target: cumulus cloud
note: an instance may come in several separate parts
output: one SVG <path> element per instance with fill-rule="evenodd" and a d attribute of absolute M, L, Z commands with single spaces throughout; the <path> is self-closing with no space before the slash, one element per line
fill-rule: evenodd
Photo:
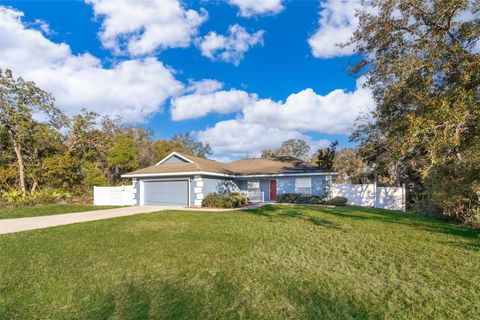
<path fill-rule="evenodd" d="M 249 94 L 244 91 L 232 89 L 227 91 L 221 91 L 206 93 L 198 92 L 173 99 L 171 105 L 171 115 L 173 120 L 182 120 L 198 118 L 213 112 L 221 114 L 226 114 L 242 110 L 246 106 L 257 99 L 256 95 Z"/>
<path fill-rule="evenodd" d="M 239 15 L 245 17 L 251 17 L 257 15 L 272 15 L 277 14 L 283 10 L 284 8 L 282 4 L 282 0 L 227 0 L 232 5 L 237 6 L 240 10 Z"/>
<path fill-rule="evenodd" d="M 354 122 L 359 115 L 374 108 L 373 98 L 370 90 L 362 87 L 363 79 L 357 80 L 357 87 L 353 92 L 348 92 L 342 89 L 338 89 L 331 92 L 326 95 L 319 95 L 309 88 L 289 96 L 285 102 L 263 99 L 244 108 L 243 113 L 243 121 L 254 123 L 273 124 L 279 128 L 287 130 L 299 130 L 304 132 L 308 131 L 331 134 L 349 134 Z"/>
<path fill-rule="evenodd" d="M 355 15 L 357 10 L 362 7 L 361 1 L 335 0 L 328 0 L 321 3 L 321 7 L 319 21 L 319 26 L 317 30 L 308 40 L 313 55 L 318 58 L 329 58 L 337 56 L 347 56 L 353 54 L 354 50 L 353 46 L 339 47 L 338 44 L 346 43 L 353 34 L 358 25 L 358 19 Z"/>
<path fill-rule="evenodd" d="M 23 13 L 16 10 L 0 6 L 0 33 L 2 37 L 0 44 L 0 67 L 12 69 L 15 76 L 21 76 L 28 80 L 33 80 L 42 88 L 54 94 L 58 106 L 68 114 L 77 113 L 83 106 L 100 114 L 119 115 L 128 121 L 141 121 L 153 113 L 158 112 L 167 98 L 181 91 L 183 87 L 181 83 L 176 80 L 171 70 L 153 58 L 123 61 L 108 68 L 103 67 L 100 60 L 88 53 L 77 55 L 72 54 L 70 47 L 64 43 L 55 43 L 46 38 L 40 31 L 30 28 L 21 21 Z"/>
<path fill-rule="evenodd" d="M 197 136 L 199 140 L 208 142 L 211 146 L 215 154 L 233 154 L 237 156 L 242 156 L 247 155 L 252 156 L 256 156 L 264 149 L 280 146 L 283 141 L 294 138 L 301 139 L 310 139 L 298 131 L 292 130 L 285 130 L 277 128 L 273 126 L 267 126 L 256 123 L 251 123 L 235 119 L 218 122 L 215 126 L 206 130 L 198 132 Z"/>
<path fill-rule="evenodd" d="M 219 90 L 223 88 L 224 84 L 214 79 L 202 79 L 204 80 L 194 81 L 190 81 L 190 84 L 185 90 L 186 93 L 193 93 L 191 92 L 199 93 L 201 94 L 214 92 Z"/>
<path fill-rule="evenodd" d="M 374 106 L 373 98 L 370 90 L 363 87 L 364 79 L 360 77 L 357 81 L 356 89 L 349 92 L 341 89 L 335 90 L 325 95 L 319 95 L 311 89 L 306 89 L 289 96 L 285 102 L 268 99 L 259 99 L 255 96 L 245 101 L 240 114 L 234 119 L 218 122 L 214 127 L 198 132 L 198 138 L 202 141 L 208 141 L 215 153 L 231 153 L 241 156 L 246 153 L 253 152 L 257 155 L 262 149 L 276 147 L 283 141 L 292 138 L 305 139 L 314 145 L 329 143 L 325 141 L 316 142 L 309 138 L 307 134 L 313 132 L 327 134 L 350 134 L 355 120 L 361 115 L 373 110 Z M 221 96 L 212 93 L 196 96 L 196 103 L 186 104 L 185 109 L 189 104 L 191 109 L 195 109 L 197 105 L 208 105 L 211 100 L 216 99 L 216 105 L 222 105 Z M 192 115 L 207 114 L 196 111 L 190 111 Z M 209 112 L 215 112 L 211 108 Z"/>
<path fill-rule="evenodd" d="M 256 45 L 262 45 L 264 32 L 263 29 L 254 33 L 247 33 L 246 29 L 237 24 L 234 25 L 230 25 L 228 29 L 228 36 L 220 35 L 215 32 L 211 32 L 198 40 L 198 45 L 201 51 L 202 55 L 207 57 L 212 60 L 220 60 L 238 65 L 243 58 L 245 53 L 252 47 Z"/>
<path fill-rule="evenodd" d="M 86 0 L 86 2 L 93 5 L 95 15 L 103 18 L 102 29 L 99 35 L 104 47 L 113 50 L 114 53 L 119 54 L 127 52 L 132 55 L 142 55 L 151 53 L 158 49 L 162 49 L 178 47 L 187 47 L 191 42 L 192 38 L 196 36 L 199 27 L 209 16 L 203 8 L 198 12 L 194 10 L 184 8 L 179 0 L 126 1 L 104 0 Z"/>

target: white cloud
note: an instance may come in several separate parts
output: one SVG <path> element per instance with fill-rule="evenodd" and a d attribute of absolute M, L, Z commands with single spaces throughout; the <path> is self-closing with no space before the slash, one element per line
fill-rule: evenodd
<path fill-rule="evenodd" d="M 307 134 L 313 132 L 327 134 L 350 134 L 355 120 L 362 114 L 366 113 L 374 108 L 373 98 L 370 90 L 362 87 L 364 79 L 360 78 L 354 91 L 349 92 L 339 89 L 324 95 L 317 94 L 311 89 L 306 89 L 289 96 L 285 102 L 268 99 L 252 99 L 243 106 L 241 114 L 234 119 L 218 122 L 214 127 L 198 132 L 198 136 L 201 141 L 209 141 L 215 154 L 233 153 L 239 156 L 251 152 L 258 153 L 261 149 L 278 147 L 282 141 L 293 138 L 309 139 L 311 144 L 315 145 L 327 143 L 325 141 L 317 142 L 311 141 Z M 195 104 L 189 104 L 191 106 L 201 105 L 214 98 L 213 94 L 198 96 Z M 218 95 L 216 105 L 222 105 Z"/>
<path fill-rule="evenodd" d="M 209 93 L 217 91 L 223 88 L 223 83 L 213 79 L 202 79 L 204 80 L 194 81 L 190 81 L 190 84 L 188 88 L 185 89 L 186 93 L 192 93 L 192 92 L 204 94 L 205 93 Z"/>
<path fill-rule="evenodd" d="M 178 0 L 127 1 L 103 0 L 85 0 L 92 5 L 96 16 L 103 17 L 102 28 L 100 38 L 104 47 L 111 49 L 118 55 L 127 51 L 132 55 L 142 55 L 151 53 L 158 49 L 162 49 L 178 47 L 187 47 L 191 42 L 192 38 L 196 36 L 198 28 L 207 18 L 207 13 L 203 8 L 199 12 L 190 9 L 186 10 Z"/>
<path fill-rule="evenodd" d="M 290 130 L 299 130 L 305 132 L 310 131 L 331 134 L 349 134 L 356 119 L 362 112 L 366 112 L 373 109 L 373 98 L 370 90 L 362 87 L 363 79 L 358 79 L 356 90 L 349 92 L 339 89 L 333 91 L 323 96 L 315 93 L 312 89 L 306 89 L 291 95 L 287 98 L 285 102 L 276 102 L 269 99 L 258 100 L 255 104 L 248 105 L 243 111 L 243 117 L 244 121 L 254 123 L 273 124 L 279 128 Z"/>
<path fill-rule="evenodd" d="M 355 15 L 357 10 L 362 7 L 361 1 L 337 0 L 328 0 L 321 3 L 321 8 L 319 20 L 319 28 L 308 40 L 313 55 L 318 58 L 329 58 L 337 56 L 345 56 L 353 54 L 354 50 L 353 46 L 339 47 L 338 44 L 346 43 L 353 34 L 358 25 L 358 19 Z"/>
<path fill-rule="evenodd" d="M 243 58 L 245 53 L 252 47 L 256 45 L 263 45 L 263 39 L 264 31 L 261 30 L 251 34 L 246 31 L 246 29 L 237 24 L 229 26 L 227 36 L 217 34 L 216 32 L 209 32 L 205 37 L 198 39 L 198 45 L 201 51 L 202 55 L 207 57 L 212 60 L 220 60 L 238 65 Z"/>
<path fill-rule="evenodd" d="M 40 31 L 28 28 L 21 20 L 23 13 L 18 11 L 0 6 L 0 32 L 2 39 L 0 43 L 0 68 L 11 68 L 14 74 L 36 82 L 38 86 L 54 94 L 58 106 L 68 114 L 75 114 L 83 107 L 101 114 L 118 115 L 129 121 L 142 121 L 151 114 L 160 111 L 166 99 L 182 90 L 182 84 L 175 80 L 173 73 L 160 62 L 153 58 L 125 61 L 114 65 L 110 68 L 104 68 L 101 64 L 100 60 L 88 53 L 77 55 L 72 54 L 70 47 L 64 43 L 55 43 L 46 38 Z"/>
<path fill-rule="evenodd" d="M 251 17 L 257 15 L 272 15 L 277 14 L 283 10 L 284 8 L 282 4 L 282 0 L 227 0 L 232 5 L 237 6 L 240 10 L 239 15 L 245 17 Z"/>
<path fill-rule="evenodd" d="M 172 100 L 171 107 L 172 120 L 182 120 L 198 118 L 213 112 L 221 114 L 226 114 L 242 110 L 243 108 L 257 99 L 256 95 L 249 94 L 244 91 L 234 89 L 227 91 L 221 91 L 206 93 L 195 93 L 179 97 Z"/>
<path fill-rule="evenodd" d="M 271 126 L 266 126 L 261 124 L 245 122 L 236 119 L 219 122 L 213 127 L 197 133 L 199 141 L 209 142 L 215 154 L 223 154 L 228 153 L 240 156 L 247 154 L 253 156 L 257 155 L 261 150 L 278 146 L 284 141 L 293 138 L 306 139 L 306 136 L 297 131 L 291 130 L 284 130 Z"/>
<path fill-rule="evenodd" d="M 329 145 L 330 141 L 326 140 L 315 140 L 297 130 L 285 130 L 262 124 L 250 123 L 233 119 L 219 122 L 213 127 L 203 131 L 198 132 L 197 136 L 200 141 L 208 142 L 212 147 L 214 154 L 214 158 L 221 159 L 228 155 L 227 158 L 231 159 L 233 154 L 234 157 L 256 157 L 260 155 L 261 151 L 265 149 L 278 148 L 285 141 L 291 139 L 303 139 L 310 145 L 312 151 L 316 150 L 320 147 L 325 147 Z"/>

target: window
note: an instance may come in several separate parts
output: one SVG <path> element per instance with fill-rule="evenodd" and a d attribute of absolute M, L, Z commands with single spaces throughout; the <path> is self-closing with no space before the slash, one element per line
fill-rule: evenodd
<path fill-rule="evenodd" d="M 311 195 L 311 178 L 296 178 L 295 181 L 295 193 L 298 193 Z"/>
<path fill-rule="evenodd" d="M 254 180 L 252 181 L 248 181 L 247 186 L 247 190 L 251 192 L 256 192 L 260 191 L 260 181 L 258 180 Z"/>

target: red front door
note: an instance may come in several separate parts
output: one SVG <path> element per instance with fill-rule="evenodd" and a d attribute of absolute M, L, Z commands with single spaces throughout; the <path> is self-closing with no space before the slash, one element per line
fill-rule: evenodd
<path fill-rule="evenodd" d="M 276 180 L 270 180 L 270 200 L 275 200 L 276 198 L 277 193 Z"/>

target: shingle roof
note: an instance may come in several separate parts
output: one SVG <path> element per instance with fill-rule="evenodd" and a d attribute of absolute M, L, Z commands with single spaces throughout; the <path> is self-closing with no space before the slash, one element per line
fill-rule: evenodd
<path fill-rule="evenodd" d="M 279 174 L 289 172 L 303 172 L 320 171 L 304 161 L 289 157 L 282 157 L 280 158 L 259 158 L 243 159 L 226 164 L 226 167 L 238 174 L 252 175 L 255 174 Z"/>
<path fill-rule="evenodd" d="M 188 163 L 184 162 L 180 163 L 168 164 L 163 163 L 134 171 L 126 175 L 149 174 L 165 174 L 169 173 L 198 172 L 207 172 L 219 174 L 238 175 L 250 175 L 273 174 L 313 172 L 322 172 L 313 166 L 303 161 L 291 157 L 271 158 L 255 158 L 238 160 L 230 163 L 224 163 L 216 161 L 193 156 L 176 152 L 179 155 L 192 161 L 192 163 Z"/>

